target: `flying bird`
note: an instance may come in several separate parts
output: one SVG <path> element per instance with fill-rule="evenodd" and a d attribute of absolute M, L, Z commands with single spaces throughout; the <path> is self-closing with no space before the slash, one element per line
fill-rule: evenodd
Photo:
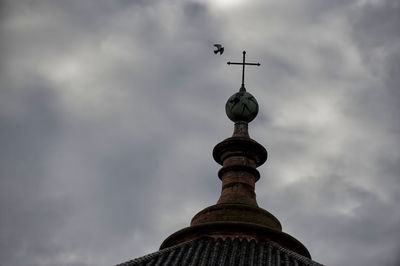
<path fill-rule="evenodd" d="M 214 50 L 214 52 L 215 54 L 220 53 L 221 56 L 224 51 L 224 46 L 223 48 L 221 44 L 214 44 L 215 48 L 216 46 L 216 50 Z"/>

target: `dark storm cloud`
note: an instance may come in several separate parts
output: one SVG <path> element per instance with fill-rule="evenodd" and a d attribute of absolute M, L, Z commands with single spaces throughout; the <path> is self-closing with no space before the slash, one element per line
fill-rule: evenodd
<path fill-rule="evenodd" d="M 314 246 L 314 259 L 319 260 L 318 256 L 323 254 L 324 260 L 336 265 L 374 265 L 378 263 L 386 265 L 394 265 L 398 257 L 392 255 L 398 253 L 398 224 L 400 217 L 399 213 L 393 211 L 396 207 L 395 198 L 384 199 L 370 191 L 353 184 L 351 180 L 341 176 L 319 176 L 317 177 L 308 177 L 298 182 L 282 187 L 268 190 L 268 195 L 265 200 L 268 205 L 277 208 L 285 231 L 293 232 L 294 236 L 303 240 L 306 246 Z M 280 198 L 279 194 L 285 195 L 285 201 L 275 201 Z M 351 254 L 351 256 L 344 256 L 340 254 Z M 388 232 L 394 233 L 388 236 Z M 360 245 L 364 248 L 359 249 Z"/>
<path fill-rule="evenodd" d="M 207 157 L 210 150 L 196 145 L 196 127 L 182 129 L 193 139 L 188 141 L 189 150 L 179 144 L 182 140 L 175 130 L 181 128 L 175 124 L 190 119 L 179 114 L 181 110 L 190 110 L 190 106 L 178 103 L 180 93 L 196 93 L 196 87 L 189 87 L 184 77 L 204 63 L 194 56 L 199 44 L 195 39 L 205 38 L 206 30 L 193 31 L 200 24 L 206 24 L 205 8 L 200 5 L 186 4 L 183 8 L 157 4 L 124 3 L 125 11 L 115 4 L 84 2 L 54 4 L 39 2 L 9 4 L 3 30 L 8 38 L 3 52 L 8 58 L 2 82 L 2 142 L 2 210 L 12 209 L 2 221 L 1 248 L 3 263 L 17 265 L 109 265 L 152 250 L 170 230 L 156 229 L 159 221 L 166 226 L 175 221 L 176 214 L 164 215 L 160 210 L 174 210 L 180 205 L 170 201 L 170 192 L 187 197 L 191 191 L 181 192 L 187 184 L 180 182 L 183 174 L 190 175 L 188 170 L 176 170 L 185 163 L 174 152 L 192 158 L 191 149 L 205 153 L 202 157 Z M 190 28 L 185 31 L 175 28 L 181 19 Z M 105 103 L 105 111 L 100 103 L 104 99 L 115 101 L 120 107 Z M 165 9 L 171 25 L 162 24 Z M 180 33 L 193 41 L 178 41 Z M 93 49 L 103 56 L 92 56 Z M 197 92 L 200 101 L 207 98 Z M 32 82 L 27 76 L 38 76 Z M 170 158 L 168 163 L 163 162 L 164 158 Z M 157 194 L 149 189 L 156 187 Z M 205 106 L 199 103 L 197 109 Z M 106 249 L 108 254 L 100 255 Z M 111 89 L 117 96 L 110 94 Z M 156 232 L 157 238 L 151 237 Z"/>
<path fill-rule="evenodd" d="M 330 265 L 395 265 L 399 263 L 399 257 L 392 255 L 398 253 L 400 249 L 397 233 L 400 225 L 400 215 L 397 210 L 399 187 L 399 155 L 398 150 L 399 129 L 398 116 L 399 112 L 397 75 L 389 74 L 396 71 L 399 47 L 398 21 L 399 5 L 392 1 L 379 1 L 375 3 L 360 4 L 341 11 L 348 16 L 354 43 L 358 46 L 364 74 L 360 76 L 354 86 L 348 87 L 347 98 L 341 100 L 336 104 L 337 112 L 343 112 L 344 117 L 341 121 L 341 127 L 334 128 L 334 133 L 325 135 L 324 145 L 334 142 L 340 145 L 345 144 L 337 141 L 343 133 L 347 138 L 345 146 L 337 148 L 343 152 L 325 157 L 323 152 L 316 158 L 309 152 L 314 150 L 318 137 L 311 141 L 303 138 L 311 133 L 304 124 L 302 131 L 294 131 L 295 135 L 286 134 L 286 144 L 280 145 L 274 150 L 281 159 L 294 163 L 294 165 L 281 165 L 277 167 L 292 167 L 300 162 L 305 163 L 313 162 L 312 170 L 309 174 L 320 172 L 341 174 L 336 176 L 327 176 L 322 174 L 317 177 L 304 177 L 301 182 L 294 182 L 279 188 L 279 181 L 272 178 L 272 184 L 278 185 L 278 189 L 268 189 L 264 201 L 269 204 L 280 197 L 273 193 L 285 195 L 285 200 L 276 202 L 278 217 L 287 217 L 286 224 L 294 228 L 287 228 L 292 232 L 303 232 L 300 237 L 308 247 L 314 246 L 314 258 Z M 331 62 L 329 53 L 323 52 L 323 56 L 328 56 L 330 64 L 339 66 L 337 59 Z M 326 243 L 325 239 L 330 239 L 330 244 L 337 243 L 337 247 L 324 247 Z M 342 70 L 339 69 L 337 77 L 344 78 Z M 303 220 L 302 216 L 312 218 L 313 222 Z M 308 161 L 301 159 L 308 152 Z M 296 140 L 299 136 L 303 135 L 301 142 Z M 274 176 L 273 169 L 266 172 Z M 323 254 L 324 258 L 319 259 L 319 254 Z M 352 256 L 340 256 L 345 253 Z M 286 153 L 285 146 L 289 147 Z M 292 198 L 294 192 L 297 196 Z M 315 127 L 310 129 L 315 132 Z"/>
<path fill-rule="evenodd" d="M 263 176 L 257 186 L 259 205 L 269 210 L 281 220 L 284 230 L 292 234 L 306 245 L 316 260 L 327 265 L 397 265 L 400 214 L 396 207 L 399 200 L 399 98 L 398 89 L 399 5 L 394 1 L 277 1 L 242 3 L 211 1 L 120 1 L 15 1 L 3 2 L 1 27 L 2 47 L 0 114 L 1 119 L 0 192 L 2 218 L 0 230 L 0 256 L 4 265 L 110 265 L 154 251 L 168 235 L 187 225 L 194 214 L 217 201 L 220 191 L 217 166 L 211 155 L 213 145 L 232 134 L 232 126 L 224 114 L 224 101 L 240 86 L 240 69 L 226 66 L 228 60 L 240 60 L 242 49 L 248 49 L 248 60 L 261 61 L 262 67 L 248 70 L 246 82 L 260 104 L 260 115 L 250 126 L 250 135 L 268 148 L 270 158 L 260 170 Z M 220 42 L 227 46 L 224 55 L 217 57 L 212 54 L 212 44 Z"/>
<path fill-rule="evenodd" d="M 63 129 L 60 121 L 61 115 L 57 107 L 57 99 L 45 81 L 37 77 L 24 77 L 24 84 L 27 88 L 10 84 L 2 88 L 1 111 L 0 120 L 2 127 L 0 138 L 2 150 L 0 165 L 1 208 L 3 215 L 1 221 L 1 230 L 0 237 L 2 260 L 7 263 L 20 259 L 25 262 L 25 256 L 33 256 L 33 260 L 37 259 L 35 254 L 42 254 L 39 256 L 48 256 L 54 251 L 54 247 L 44 244 L 60 226 L 65 226 L 62 217 L 64 213 L 68 214 L 70 209 L 67 203 L 60 200 L 49 201 L 42 193 L 46 174 L 44 168 L 54 146 Z M 7 78 L 3 76 L 3 86 Z"/>
<path fill-rule="evenodd" d="M 352 30 L 354 34 L 356 43 L 360 48 L 361 54 L 366 66 L 370 70 L 370 74 L 377 78 L 378 82 L 374 84 L 365 84 L 365 89 L 372 92 L 369 94 L 361 95 L 360 101 L 362 101 L 359 115 L 369 115 L 364 119 L 372 121 L 371 116 L 380 116 L 378 117 L 373 117 L 373 122 L 379 124 L 384 120 L 382 127 L 390 127 L 390 130 L 399 135 L 400 123 L 396 123 L 397 117 L 400 112 L 399 76 L 400 64 L 399 50 L 400 34 L 399 25 L 400 27 L 400 7 L 398 1 L 383 1 L 383 3 L 366 5 L 354 12 L 351 20 L 353 25 Z"/>

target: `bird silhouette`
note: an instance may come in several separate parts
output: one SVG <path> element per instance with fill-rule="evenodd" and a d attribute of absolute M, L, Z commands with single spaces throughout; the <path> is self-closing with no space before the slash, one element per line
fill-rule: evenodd
<path fill-rule="evenodd" d="M 223 48 L 221 44 L 214 44 L 214 45 L 216 48 L 216 50 L 214 50 L 214 54 L 220 53 L 221 56 L 224 51 L 224 46 Z"/>

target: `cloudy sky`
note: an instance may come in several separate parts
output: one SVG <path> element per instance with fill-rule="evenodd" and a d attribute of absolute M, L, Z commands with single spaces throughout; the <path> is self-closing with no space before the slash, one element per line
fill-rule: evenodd
<path fill-rule="evenodd" d="M 241 52 L 246 49 L 248 61 L 260 62 L 262 67 L 249 67 L 246 76 L 246 88 L 259 100 L 260 114 L 250 125 L 250 135 L 269 150 L 269 161 L 260 168 L 261 178 L 256 187 L 259 205 L 274 214 L 281 222 L 284 230 L 307 246 L 315 261 L 329 265 L 377 265 L 392 266 L 400 264 L 400 9 L 399 0 L 304 0 L 294 1 L 194 0 L 138 1 L 78 0 L 72 1 L 12 0 L 1 1 L 0 46 L 0 266 L 111 265 L 155 251 L 167 236 L 189 224 L 190 219 L 200 210 L 217 202 L 221 187 L 217 174 L 219 167 L 210 156 L 214 145 L 232 134 L 232 124 L 225 115 L 224 103 L 240 86 L 241 67 L 225 65 L 227 61 L 241 60 Z M 222 56 L 212 54 L 214 42 L 226 46 Z"/>

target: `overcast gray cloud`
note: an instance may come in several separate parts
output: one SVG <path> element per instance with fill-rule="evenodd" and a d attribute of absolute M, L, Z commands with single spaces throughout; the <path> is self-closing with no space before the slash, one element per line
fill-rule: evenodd
<path fill-rule="evenodd" d="M 217 201 L 221 184 L 217 176 L 218 166 L 211 158 L 212 147 L 232 133 L 232 125 L 224 113 L 224 103 L 240 86 L 240 68 L 226 66 L 226 60 L 240 60 L 242 50 L 246 49 L 249 61 L 260 61 L 262 67 L 247 69 L 246 86 L 260 103 L 260 114 L 250 126 L 250 135 L 269 150 L 269 161 L 259 169 L 262 176 L 256 187 L 259 205 L 270 211 L 280 219 L 284 229 L 306 245 L 315 260 L 327 265 L 398 265 L 400 261 L 400 181 L 400 92 L 400 2 L 395 0 L 267 1 L 216 0 L 212 1 L 64 1 L 27 0 L 23 1 L 3 1 L 1 5 L 0 125 L 0 205 L 2 216 L 0 222 L 0 265 L 112 265 L 156 250 L 167 236 L 187 225 L 194 214 Z M 225 54 L 215 57 L 212 45 L 217 42 L 225 44 Z"/>

